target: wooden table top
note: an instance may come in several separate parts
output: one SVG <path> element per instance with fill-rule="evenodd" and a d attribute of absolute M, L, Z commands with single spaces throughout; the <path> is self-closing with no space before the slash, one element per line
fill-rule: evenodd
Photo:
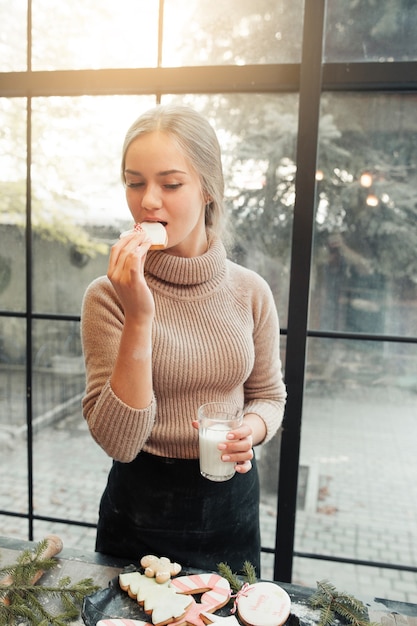
<path fill-rule="evenodd" d="M 37 584 L 54 584 L 67 575 L 74 583 L 85 578 L 91 578 L 97 586 L 103 589 L 107 588 L 111 580 L 117 576 L 129 562 L 93 552 L 64 548 L 57 558 L 57 567 L 44 575 Z M 380 622 L 384 626 L 417 626 L 417 604 L 407 603 L 376 598 L 370 599 L 359 598 L 368 608 L 370 622 Z M 277 583 L 290 595 L 292 605 L 291 610 L 293 615 L 297 616 L 301 626 L 314 626 L 318 621 L 318 611 L 314 611 L 308 607 L 308 600 L 315 590 L 307 587 L 285 583 Z M 0 536 L 0 564 L 4 566 L 15 562 L 20 552 L 26 549 L 32 549 L 35 543 Z M 73 626 L 85 626 L 81 614 L 78 620 L 72 622 Z"/>

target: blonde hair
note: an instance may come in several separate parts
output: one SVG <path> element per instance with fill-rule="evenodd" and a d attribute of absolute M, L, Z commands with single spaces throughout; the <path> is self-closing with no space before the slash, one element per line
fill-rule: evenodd
<path fill-rule="evenodd" d="M 207 231 L 222 237 L 225 231 L 226 221 L 226 212 L 224 204 L 224 180 L 222 166 L 220 146 L 214 129 L 202 115 L 190 107 L 179 105 L 158 105 L 141 115 L 128 129 L 123 146 L 121 169 L 122 179 L 125 184 L 125 160 L 127 151 L 132 142 L 141 135 L 156 131 L 164 132 L 173 138 L 184 155 L 188 160 L 199 176 L 204 198 L 208 198 L 205 211 L 205 222 Z"/>

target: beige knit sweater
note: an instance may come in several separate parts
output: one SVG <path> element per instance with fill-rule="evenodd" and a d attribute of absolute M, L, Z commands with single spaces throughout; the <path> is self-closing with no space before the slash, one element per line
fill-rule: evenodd
<path fill-rule="evenodd" d="M 98 278 L 88 287 L 83 301 L 81 325 L 83 347 L 86 366 L 86 391 L 83 401 L 83 411 L 93 437 L 112 459 L 124 462 L 132 461 L 142 449 L 152 454 L 175 458 L 198 458 L 198 435 L 191 422 L 196 416 L 198 406 L 208 401 L 225 400 L 240 404 L 246 413 L 256 413 L 264 420 L 267 430 L 266 442 L 276 433 L 282 421 L 286 395 L 281 370 L 278 316 L 269 286 L 259 275 L 228 260 L 223 243 L 214 238 L 206 254 L 198 257 L 180 258 L 163 251 L 149 251 L 146 262 L 146 278 L 154 296 L 156 311 L 153 326 L 153 399 L 149 407 L 139 410 L 125 405 L 112 391 L 109 381 L 117 353 L 124 319 L 122 307 L 107 276 Z"/>

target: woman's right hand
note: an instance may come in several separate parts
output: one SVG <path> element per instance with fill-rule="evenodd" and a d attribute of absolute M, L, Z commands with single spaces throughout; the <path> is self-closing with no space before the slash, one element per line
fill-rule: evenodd
<path fill-rule="evenodd" d="M 144 277 L 144 266 L 147 253 L 151 244 L 149 239 L 144 231 L 133 231 L 119 239 L 111 248 L 107 275 L 113 286 L 123 306 L 125 317 L 128 320 L 144 321 L 148 318 L 153 318 L 154 312 L 154 302 L 153 297 Z"/>
<path fill-rule="evenodd" d="M 153 296 L 145 280 L 144 271 L 145 259 L 151 243 L 144 230 L 127 234 L 114 244 L 111 250 L 107 275 L 113 286 L 121 302 L 124 312 L 124 322 L 117 356 L 110 379 L 112 390 L 124 403 L 134 408 L 142 409 L 150 405 L 152 398 L 152 326 L 155 309 Z"/>

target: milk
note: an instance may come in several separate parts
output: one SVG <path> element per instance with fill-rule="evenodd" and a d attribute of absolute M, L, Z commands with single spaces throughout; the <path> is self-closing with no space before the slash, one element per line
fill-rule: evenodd
<path fill-rule="evenodd" d="M 230 479 L 235 473 L 234 466 L 234 462 L 225 462 L 220 459 L 224 452 L 217 448 L 218 444 L 226 441 L 226 436 L 230 429 L 228 425 L 217 423 L 205 428 L 200 427 L 199 435 L 200 449 L 200 470 L 203 476 L 214 481 L 222 481 Z"/>
<path fill-rule="evenodd" d="M 241 408 L 233 404 L 220 401 L 203 404 L 198 409 L 199 441 L 200 451 L 200 472 L 204 477 L 214 481 L 223 481 L 231 479 L 235 473 L 234 462 L 223 462 L 220 457 L 227 452 L 217 449 L 219 443 L 227 442 L 227 436 L 228 432 L 235 430 L 242 425 L 243 417 L 243 413 Z"/>

